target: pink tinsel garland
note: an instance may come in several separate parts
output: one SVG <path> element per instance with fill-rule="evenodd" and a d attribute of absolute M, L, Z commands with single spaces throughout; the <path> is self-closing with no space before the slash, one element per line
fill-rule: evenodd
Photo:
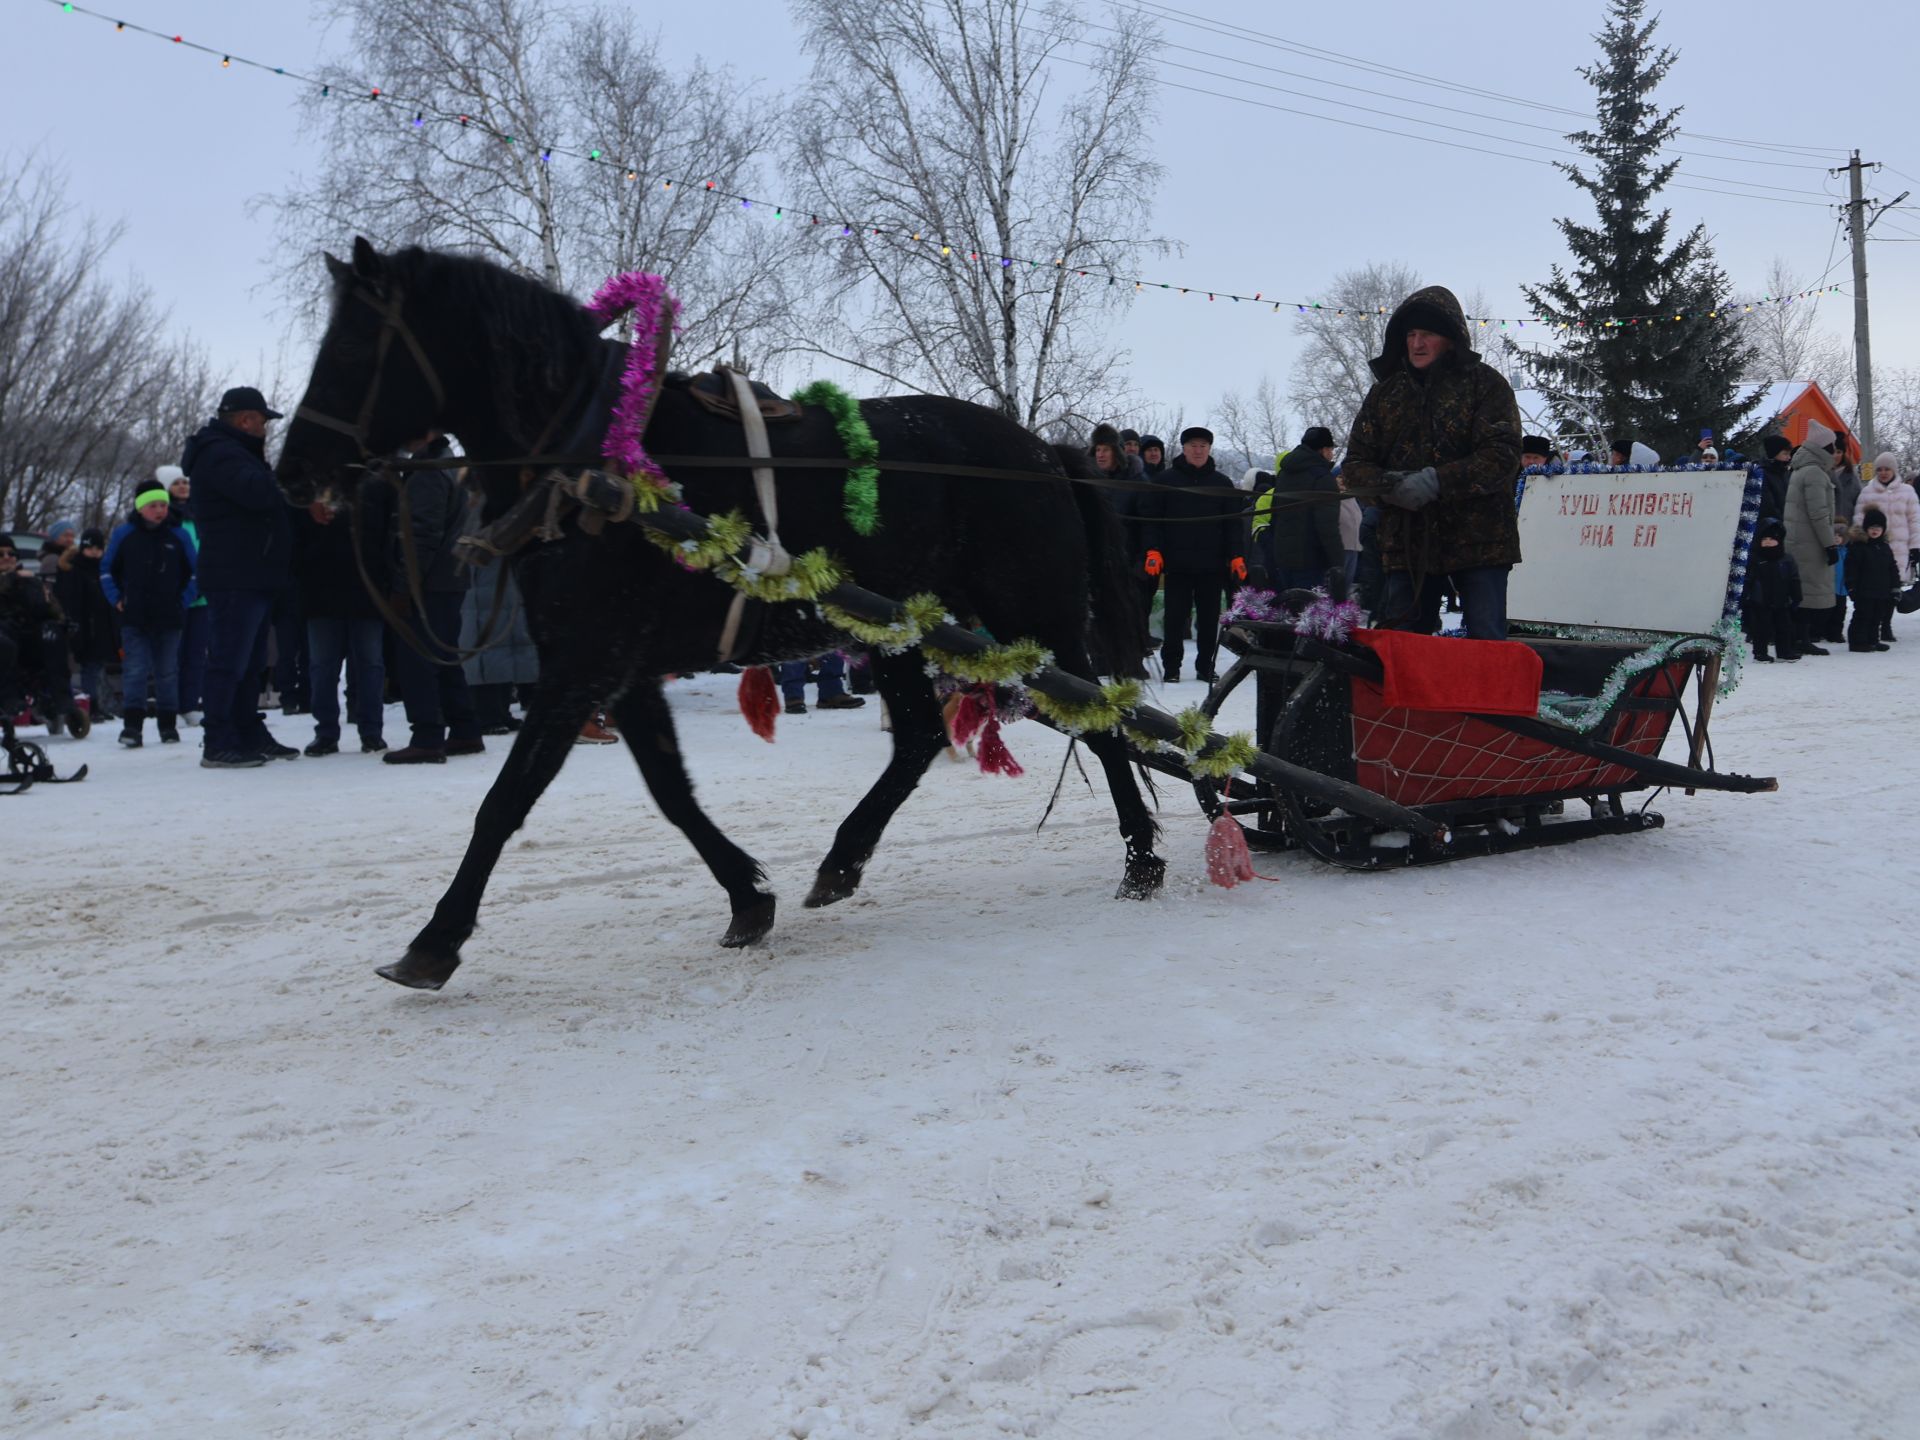
<path fill-rule="evenodd" d="M 668 478 L 644 451 L 643 435 L 659 383 L 655 346 L 664 307 L 677 318 L 680 304 L 668 290 L 663 277 L 648 272 L 628 272 L 608 279 L 585 309 L 602 329 L 629 311 L 633 312 L 633 336 L 623 377 L 621 397 L 614 406 L 603 449 L 607 458 L 631 475 L 645 474 L 657 485 L 664 486 Z"/>

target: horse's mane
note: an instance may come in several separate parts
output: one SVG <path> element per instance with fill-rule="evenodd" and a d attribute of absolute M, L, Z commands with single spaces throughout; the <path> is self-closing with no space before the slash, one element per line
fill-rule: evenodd
<path fill-rule="evenodd" d="M 467 323 L 478 325 L 489 348 L 509 363 L 514 390 L 523 397 L 531 384 L 562 391 L 572 380 L 584 354 L 596 341 L 598 330 L 579 302 L 530 276 L 518 274 L 486 258 L 408 246 L 384 257 L 390 272 L 424 312 L 463 317 Z"/>

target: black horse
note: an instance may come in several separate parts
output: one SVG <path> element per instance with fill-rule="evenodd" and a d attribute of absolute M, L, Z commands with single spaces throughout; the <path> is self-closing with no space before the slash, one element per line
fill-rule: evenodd
<path fill-rule="evenodd" d="M 368 461 L 449 433 L 474 460 L 490 520 L 520 500 L 525 471 L 483 463 L 543 449 L 597 455 L 625 348 L 599 337 L 595 322 L 569 297 L 484 261 L 412 248 L 384 255 L 358 239 L 350 265 L 328 256 L 336 287 L 332 316 L 276 472 L 292 504 L 328 489 L 349 505 Z M 844 519 L 839 470 L 790 471 L 780 476 L 780 537 L 791 552 L 826 546 L 864 587 L 895 597 L 932 591 L 956 615 L 1004 640 L 1031 636 L 1052 650 L 1061 669 L 1092 679 L 1088 639 L 1137 675 L 1138 600 L 1121 569 L 1113 518 L 1097 493 L 1068 482 L 1070 456 L 992 411 L 950 398 L 900 397 L 861 403 L 883 459 L 878 528 L 864 538 Z M 525 547 L 511 560 L 539 652 L 541 676 L 523 728 L 479 811 L 466 856 L 431 918 L 399 961 L 377 972 L 399 984 L 436 990 L 454 973 L 500 850 L 565 763 L 584 719 L 607 703 L 657 804 L 691 842 L 732 901 L 724 946 L 749 945 L 771 930 L 776 907 L 758 863 L 722 834 L 695 802 L 659 677 L 712 669 L 732 590 L 678 565 L 629 523 L 592 536 L 569 524 L 561 538 Z M 886 825 L 948 739 L 922 654 L 873 655 L 875 685 L 891 709 L 893 753 L 882 774 L 841 825 L 804 903 L 821 907 L 852 895 Z M 1122 739 L 1108 734 L 1086 738 L 1107 775 L 1127 853 L 1121 896 L 1146 897 L 1158 889 L 1165 868 Z M 665 382 L 644 436 L 651 455 L 732 456 L 744 453 L 742 430 L 699 405 L 677 375 Z M 815 655 L 850 643 L 803 604 L 768 606 L 748 665 Z M 681 473 L 688 503 L 699 512 L 757 514 L 749 470 L 716 467 Z M 845 453 L 830 416 L 812 411 L 773 432 L 776 455 L 836 457 Z M 894 468 L 911 459 L 1059 476 L 1058 483 L 953 478 Z"/>

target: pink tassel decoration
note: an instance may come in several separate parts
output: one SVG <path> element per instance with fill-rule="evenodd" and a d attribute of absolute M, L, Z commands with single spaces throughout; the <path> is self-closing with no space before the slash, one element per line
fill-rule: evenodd
<path fill-rule="evenodd" d="M 1017 778 L 1024 774 L 1024 770 L 1010 753 L 1001 737 L 1001 727 L 988 702 L 987 719 L 981 730 L 978 751 L 978 762 L 982 773 L 999 774 Z"/>
<path fill-rule="evenodd" d="M 1236 885 L 1256 878 L 1244 833 L 1239 825 L 1231 816 L 1222 814 L 1209 828 L 1205 846 L 1206 861 L 1209 878 L 1214 884 L 1223 888 L 1232 888 Z"/>

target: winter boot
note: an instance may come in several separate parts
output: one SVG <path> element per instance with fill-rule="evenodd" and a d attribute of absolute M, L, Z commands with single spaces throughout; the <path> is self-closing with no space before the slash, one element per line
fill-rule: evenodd
<path fill-rule="evenodd" d="M 176 723 L 176 715 L 172 712 L 161 711 L 156 715 L 158 739 L 164 744 L 176 744 L 181 742 Z"/>
<path fill-rule="evenodd" d="M 144 743 L 142 733 L 145 717 L 144 709 L 130 708 L 123 712 L 123 730 L 118 738 L 120 745 L 129 749 L 142 747 Z"/>

